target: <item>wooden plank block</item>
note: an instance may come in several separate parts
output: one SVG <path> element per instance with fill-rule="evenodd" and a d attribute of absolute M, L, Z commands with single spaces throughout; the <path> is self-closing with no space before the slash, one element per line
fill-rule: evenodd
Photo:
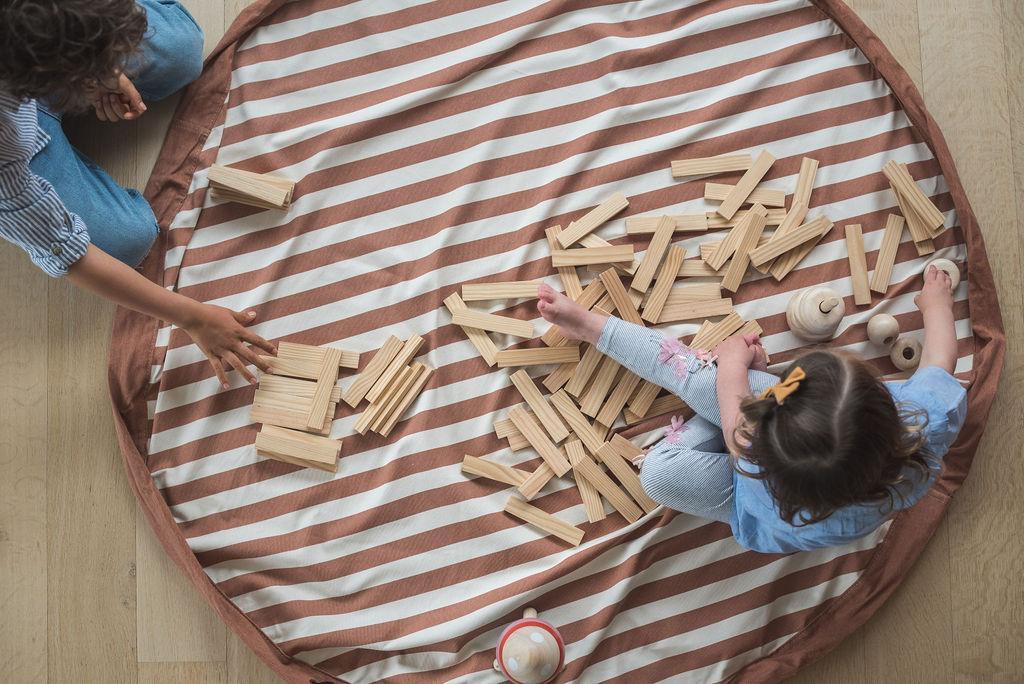
<path fill-rule="evenodd" d="M 254 400 L 250 412 L 250 421 L 298 430 L 306 430 L 306 417 L 308 413 L 308 399 L 302 400 L 306 403 L 296 403 L 300 398 L 283 395 L 275 395 L 257 390 L 254 396 Z M 323 426 L 317 430 L 313 430 L 316 434 L 325 435 L 329 434 L 336 404 L 328 404 L 328 416 Z"/>
<path fill-rule="evenodd" d="M 402 347 L 368 391 L 365 397 L 372 403 L 376 402 L 383 395 L 397 375 L 411 362 L 418 352 L 423 342 L 423 338 L 417 335 L 408 339 Z"/>
<path fill-rule="evenodd" d="M 738 171 L 747 171 L 753 163 L 752 155 L 748 154 L 735 155 L 688 159 L 689 160 L 674 160 L 670 162 L 672 174 L 674 178 L 698 175 L 710 175 Z"/>
<path fill-rule="evenodd" d="M 504 316 L 468 310 L 461 310 L 452 314 L 453 323 L 465 327 L 471 327 L 487 331 L 506 334 L 524 338 L 532 338 L 534 334 L 534 327 L 531 322 Z"/>
<path fill-rule="evenodd" d="M 632 464 L 635 459 L 645 454 L 644 449 L 636 445 L 630 440 L 619 434 L 615 434 L 609 441 L 612 447 L 627 461 Z"/>
<path fill-rule="evenodd" d="M 593 451 L 600 447 L 603 441 L 591 424 L 564 390 L 560 390 L 551 396 L 551 403 L 562 416 L 569 427 L 579 438 L 589 450 Z"/>
<path fill-rule="evenodd" d="M 728 314 L 733 311 L 732 298 L 721 298 L 723 299 L 700 301 L 687 301 L 672 305 L 665 305 L 659 322 L 675 322 Z"/>
<path fill-rule="evenodd" d="M 749 224 L 749 213 L 734 226 L 722 241 L 714 244 L 714 249 L 706 254 L 705 250 L 711 247 L 711 243 L 703 243 L 700 248 L 701 257 L 709 267 L 717 271 L 722 270 L 727 260 L 733 256 L 745 229 L 745 226 Z"/>
<path fill-rule="evenodd" d="M 617 448 L 610 443 L 605 443 L 595 454 L 605 465 L 626 491 L 640 506 L 644 512 L 649 513 L 658 508 L 659 504 L 650 498 L 645 492 L 637 474 L 625 456 L 619 452 Z"/>
<path fill-rule="evenodd" d="M 579 246 L 587 248 L 612 247 L 613 245 L 598 236 L 592 234 L 586 236 L 579 241 Z M 634 260 L 629 263 L 616 263 L 612 266 L 618 271 L 624 275 L 633 275 L 640 264 Z M 597 268 L 599 265 L 590 264 L 586 266 L 589 269 Z"/>
<path fill-rule="evenodd" d="M 781 224 L 772 236 L 772 239 L 777 238 L 781 238 L 795 230 L 801 226 L 805 218 L 808 211 L 807 205 L 800 202 L 794 202 L 792 207 Z M 774 260 L 770 259 L 760 263 L 752 263 L 755 269 L 763 273 L 768 273 Z"/>
<path fill-rule="evenodd" d="M 709 259 L 714 252 L 724 241 L 716 241 L 712 240 L 701 243 L 698 247 L 701 259 L 704 260 Z M 721 277 L 725 275 L 726 266 L 722 266 L 724 267 L 718 271 L 714 271 L 709 268 L 710 273 L 715 276 Z M 766 243 L 774 235 L 762 235 L 758 243 L 758 247 Z"/>
<path fill-rule="evenodd" d="M 724 269 L 716 270 L 707 265 L 702 259 L 690 259 L 684 261 L 680 266 L 678 277 L 682 278 L 691 277 L 717 277 L 723 274 Z"/>
<path fill-rule="evenodd" d="M 582 541 L 584 534 L 582 530 L 513 496 L 506 502 L 504 511 L 545 532 L 567 542 L 573 546 L 578 546 Z"/>
<path fill-rule="evenodd" d="M 727 219 L 731 219 L 745 202 L 750 194 L 763 179 L 774 163 L 775 159 L 769 152 L 763 150 L 756 160 L 726 197 L 718 208 L 717 213 Z"/>
<path fill-rule="evenodd" d="M 766 207 L 784 207 L 786 194 L 783 190 L 764 188 L 755 188 L 747 197 L 744 204 L 760 204 Z M 733 185 L 708 182 L 705 186 L 704 199 L 711 201 L 724 201 L 735 188 Z"/>
<path fill-rule="evenodd" d="M 342 445 L 342 441 L 317 436 L 298 431 L 265 424 L 256 436 L 255 445 L 258 454 L 295 465 L 320 469 L 327 472 L 336 473 L 338 459 Z"/>
<path fill-rule="evenodd" d="M 691 341 L 689 346 L 695 349 L 712 350 L 718 345 L 741 328 L 744 323 L 743 319 L 736 312 L 731 312 L 726 317 L 715 323 L 705 322 L 705 325 L 700 328 Z"/>
<path fill-rule="evenodd" d="M 413 402 L 420 394 L 435 369 L 425 365 L 416 363 L 414 366 L 420 366 L 421 369 L 411 387 L 405 392 L 403 397 L 382 428 L 379 432 L 385 437 L 388 437 L 395 426 Z"/>
<path fill-rule="evenodd" d="M 834 224 L 825 217 L 820 217 L 805 225 L 817 224 L 822 227 L 819 235 L 808 240 L 799 246 L 777 257 L 769 270 L 770 274 L 779 282 L 800 263 L 828 233 Z"/>
<path fill-rule="evenodd" d="M 893 160 L 889 160 L 883 168 L 883 172 L 890 183 L 894 191 L 904 199 L 909 207 L 921 218 L 927 228 L 929 235 L 944 225 L 944 216 L 918 186 L 906 167 Z"/>
<path fill-rule="evenodd" d="M 462 301 L 478 301 L 500 299 L 536 298 L 538 294 L 538 288 L 543 280 L 533 280 L 529 281 L 510 281 L 466 284 L 462 285 Z"/>
<path fill-rule="evenodd" d="M 573 471 L 577 486 L 580 493 L 589 522 L 594 523 L 605 519 L 606 515 L 600 494 L 583 474 L 574 467 Z M 576 439 L 566 443 L 566 452 L 571 465 L 575 466 L 580 460 L 589 458 L 584 450 L 582 443 Z"/>
<path fill-rule="evenodd" d="M 316 365 L 316 373 L 309 379 L 316 379 L 319 374 L 319 365 L 323 363 L 324 354 L 332 347 L 321 347 L 285 341 L 281 341 L 278 345 L 277 358 L 285 359 L 298 362 L 307 361 Z M 358 368 L 360 353 L 341 349 L 341 356 L 339 360 L 339 366 L 345 368 Z"/>
<path fill-rule="evenodd" d="M 569 469 L 570 465 L 558 447 L 548 439 L 546 434 L 533 416 L 520 407 L 515 407 L 509 411 L 509 417 L 534 449 L 551 468 L 557 476 L 563 476 Z"/>
<path fill-rule="evenodd" d="M 861 224 L 850 224 L 845 227 L 845 236 L 851 273 L 851 277 L 854 300 L 857 306 L 871 304 L 871 296 L 868 281 L 868 277 Z"/>
<path fill-rule="evenodd" d="M 555 392 L 567 383 L 571 378 L 579 362 L 567 362 L 559 365 L 556 369 L 546 376 L 542 383 L 549 392 Z"/>
<path fill-rule="evenodd" d="M 730 220 L 720 216 L 715 212 L 708 212 L 708 226 L 709 230 L 718 230 L 735 227 L 746 215 L 749 210 L 740 210 Z M 785 218 L 787 211 L 783 208 L 770 208 L 766 218 L 766 224 L 769 226 L 778 226 Z"/>
<path fill-rule="evenodd" d="M 588 345 L 587 349 L 584 353 L 573 375 L 568 381 L 565 386 L 565 391 L 575 397 L 579 397 L 583 392 L 604 355 L 593 345 Z"/>
<path fill-rule="evenodd" d="M 393 335 L 388 337 L 384 344 L 374 355 L 362 373 L 356 376 L 343 395 L 343 400 L 353 408 L 359 404 L 376 381 L 403 347 L 403 340 Z"/>
<path fill-rule="evenodd" d="M 422 371 L 422 364 L 415 364 L 402 369 L 397 376 L 389 389 L 376 401 L 380 408 L 374 412 L 374 417 L 370 424 L 370 430 L 380 433 L 383 426 Z"/>
<path fill-rule="evenodd" d="M 494 366 L 496 357 L 498 351 L 496 346 L 486 332 L 476 328 L 462 327 L 463 331 L 489 367 Z M 451 314 L 461 311 L 466 311 L 468 308 L 457 293 L 452 293 L 443 302 Z"/>
<path fill-rule="evenodd" d="M 335 388 L 339 372 L 339 365 L 343 351 L 336 348 L 326 348 L 319 376 L 316 382 L 316 389 L 310 402 L 310 406 L 306 425 L 307 429 L 316 429 L 322 427 L 327 417 L 327 410 L 332 392 Z"/>
<path fill-rule="evenodd" d="M 934 244 L 928 227 L 918 213 L 912 208 L 904 197 L 899 193 L 895 193 L 898 204 L 905 218 L 907 227 L 910 232 L 919 256 L 929 254 L 935 251 Z"/>
<path fill-rule="evenodd" d="M 905 224 L 905 218 L 891 213 L 888 217 L 870 284 L 871 290 L 882 294 L 886 293 L 891 280 L 892 271 Z"/>
<path fill-rule="evenodd" d="M 563 347 L 519 349 L 515 350 L 502 350 L 497 353 L 496 358 L 497 366 L 501 368 L 550 364 L 560 364 L 579 361 L 579 350 L 577 345 Z"/>
<path fill-rule="evenodd" d="M 627 402 L 632 395 L 640 381 L 640 377 L 629 371 L 625 370 L 595 418 L 596 422 L 608 426 L 613 425 L 618 416 L 623 410 Z"/>
<path fill-rule="evenodd" d="M 793 196 L 793 205 L 799 203 L 810 208 L 810 200 L 819 164 L 818 160 L 805 157 L 802 160 L 800 170 L 798 174 L 796 186 Z"/>
<path fill-rule="evenodd" d="M 465 454 L 461 469 L 463 473 L 482 477 L 517 487 L 527 480 L 530 474 L 523 470 Z"/>
<path fill-rule="evenodd" d="M 653 290 L 644 307 L 641 319 L 653 324 L 657 322 L 666 301 L 673 289 L 673 285 L 680 271 L 680 267 L 684 262 L 686 249 L 679 245 L 671 245 L 668 250 L 666 256 L 659 269 Z"/>
<path fill-rule="evenodd" d="M 737 226 L 737 230 L 742 229 L 741 237 L 721 283 L 722 288 L 731 292 L 736 292 L 740 285 L 750 262 L 750 253 L 756 248 L 765 226 L 766 210 L 759 204 L 754 204 L 747 220 Z"/>
<path fill-rule="evenodd" d="M 601 274 L 600 278 L 618 313 L 621 319 L 639 325 L 644 325 L 636 308 L 629 297 L 622 283 L 619 275 L 613 269 L 608 269 Z"/>
<path fill-rule="evenodd" d="M 706 232 L 708 228 L 708 219 L 706 213 L 689 215 L 668 215 L 675 225 L 674 232 Z M 626 234 L 649 234 L 655 232 L 662 218 L 661 216 L 642 216 L 625 218 Z"/>
<path fill-rule="evenodd" d="M 267 206 L 283 209 L 289 206 L 293 194 L 294 182 L 289 179 L 268 174 L 260 174 L 215 164 L 208 169 L 208 181 L 211 189 L 230 196 L 236 201 L 245 203 L 258 202 L 257 206 Z"/>
<path fill-rule="evenodd" d="M 637 269 L 631 284 L 631 288 L 642 293 L 647 291 L 656 273 L 669 246 L 674 230 L 674 221 L 667 216 L 663 216 Z"/>
<path fill-rule="evenodd" d="M 662 388 L 659 386 L 644 380 L 627 404 L 628 410 L 637 415 L 646 416 L 648 411 Z"/>
<path fill-rule="evenodd" d="M 938 236 L 945 231 L 944 217 L 937 207 L 935 208 L 941 218 L 938 226 L 931 227 L 927 219 L 923 217 L 914 209 L 914 213 L 918 216 L 922 224 L 925 224 L 931 237 L 933 238 Z M 907 164 L 902 163 L 898 165 L 905 172 L 907 176 L 912 178 Z M 927 195 L 921 192 L 921 195 L 928 204 L 934 206 L 934 204 Z M 915 180 L 914 186 L 918 187 Z"/>
<path fill-rule="evenodd" d="M 551 252 L 552 265 L 556 267 L 582 266 L 594 264 L 632 263 L 634 258 L 634 249 L 632 244 L 601 247 L 587 247 L 571 249 L 555 250 Z"/>
<path fill-rule="evenodd" d="M 289 395 L 311 399 L 316 389 L 316 383 L 312 381 L 285 376 L 281 376 L 269 374 L 263 374 L 260 378 L 259 389 L 274 393 Z M 342 393 L 340 387 L 334 387 L 330 394 L 330 402 L 338 403 L 342 398 Z"/>
<path fill-rule="evenodd" d="M 538 492 L 555 476 L 553 471 L 547 463 L 541 463 L 541 465 L 522 483 L 517 488 L 520 493 L 528 501 L 535 497 Z"/>
<path fill-rule="evenodd" d="M 790 231 L 781 236 L 777 233 L 769 241 L 753 250 L 750 256 L 752 262 L 760 264 L 780 256 L 785 253 L 820 235 L 822 226 L 822 219 L 816 219 Z"/>
<path fill-rule="evenodd" d="M 575 267 L 570 266 L 557 268 L 563 289 L 566 295 L 575 300 L 582 292 L 582 287 Z M 562 231 L 561 226 L 554 226 L 546 229 L 545 233 L 549 246 L 549 251 L 553 251 L 560 248 L 557 237 Z"/>
<path fill-rule="evenodd" d="M 520 370 L 511 374 L 510 380 L 523 397 L 552 439 L 556 444 L 569 437 L 569 432 L 555 411 L 537 387 L 533 380 L 525 370 Z"/>
<path fill-rule="evenodd" d="M 611 478 L 600 469 L 595 461 L 588 457 L 580 460 L 574 467 L 595 487 L 629 523 L 639 520 L 643 513 L 630 496 L 611 480 Z"/>
<path fill-rule="evenodd" d="M 721 286 L 720 283 L 713 282 L 709 283 L 699 283 L 679 286 L 672 288 L 666 300 L 665 305 L 677 305 L 686 302 L 718 300 L 722 298 Z"/>
<path fill-rule="evenodd" d="M 613 358 L 605 356 L 602 361 L 589 387 L 580 398 L 580 409 L 586 416 L 596 417 L 610 390 L 621 367 Z"/>
<path fill-rule="evenodd" d="M 654 400 L 647 411 L 644 415 L 639 415 L 634 413 L 627 408 L 624 412 L 624 416 L 627 426 L 638 423 L 645 419 L 669 413 L 673 413 L 681 411 L 686 407 L 680 398 L 672 394 L 666 394 Z"/>
<path fill-rule="evenodd" d="M 571 223 L 564 231 L 557 235 L 556 239 L 564 249 L 574 244 L 627 207 L 629 203 L 626 197 L 621 193 L 615 193 L 589 212 L 580 219 Z"/>

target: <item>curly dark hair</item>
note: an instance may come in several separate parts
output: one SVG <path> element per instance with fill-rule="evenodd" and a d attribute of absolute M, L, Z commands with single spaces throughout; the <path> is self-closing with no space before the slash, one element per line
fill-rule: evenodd
<path fill-rule="evenodd" d="M 807 374 L 797 390 L 779 405 L 774 398 L 748 398 L 741 404 L 742 420 L 736 431 L 736 443 L 742 459 L 759 467 L 754 473 L 744 469 L 742 460 L 735 465 L 740 474 L 763 480 L 776 503 L 782 519 L 795 525 L 819 522 L 844 506 L 876 502 L 892 511 L 906 478 L 907 468 L 925 473 L 930 459 L 924 445 L 923 431 L 927 420 L 925 412 L 897 406 L 888 390 L 867 363 L 851 355 L 821 350 L 813 351 L 793 361 L 781 376 L 785 378 L 798 366 Z"/>
<path fill-rule="evenodd" d="M 90 94 L 99 88 L 111 88 L 129 58 L 141 42 L 147 27 L 146 12 L 133 0 L 2 0 L 0 6 L 0 89 L 19 99 L 43 99 L 52 107 L 65 110 L 82 108 L 87 104 Z"/>

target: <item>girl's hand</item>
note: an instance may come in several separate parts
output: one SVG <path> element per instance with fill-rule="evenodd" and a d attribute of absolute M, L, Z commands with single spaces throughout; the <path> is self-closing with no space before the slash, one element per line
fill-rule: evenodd
<path fill-rule="evenodd" d="M 244 327 L 255 319 L 255 311 L 235 312 L 223 307 L 206 304 L 199 304 L 181 327 L 187 332 L 206 355 L 224 389 L 229 387 L 226 372 L 227 367 L 236 369 L 250 384 L 256 384 L 256 377 L 245 367 L 248 362 L 265 372 L 269 367 L 249 345 L 271 354 L 275 353 L 275 348 L 271 343 Z"/>
<path fill-rule="evenodd" d="M 129 78 L 123 74 L 119 75 L 117 86 L 115 90 L 99 92 L 93 102 L 93 106 L 97 117 L 101 121 L 112 122 L 137 119 L 145 112 L 147 108 L 139 93 Z"/>
<path fill-rule="evenodd" d="M 734 336 L 726 339 L 715 348 L 714 353 L 718 358 L 718 367 L 727 367 L 749 369 L 754 365 L 759 356 L 763 364 L 764 358 L 757 333 L 741 336 Z"/>
<path fill-rule="evenodd" d="M 944 271 L 934 266 L 929 266 L 925 275 L 925 283 L 921 293 L 915 297 L 915 303 L 924 314 L 928 309 L 943 308 L 952 309 L 953 301 L 951 290 L 951 281 L 949 275 Z"/>

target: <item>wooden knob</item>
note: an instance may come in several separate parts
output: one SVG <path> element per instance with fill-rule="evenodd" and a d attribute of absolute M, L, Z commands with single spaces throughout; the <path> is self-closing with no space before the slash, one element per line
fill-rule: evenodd
<path fill-rule="evenodd" d="M 894 365 L 900 370 L 910 370 L 917 367 L 920 362 L 922 347 L 921 343 L 917 339 L 906 337 L 899 337 L 894 344 L 890 354 L 890 358 Z"/>
<path fill-rule="evenodd" d="M 800 338 L 811 341 L 823 341 L 831 339 L 842 320 L 845 310 L 842 299 L 833 289 L 820 286 L 805 289 L 792 297 L 787 307 L 787 322 L 792 332 Z"/>
<path fill-rule="evenodd" d="M 888 314 L 877 314 L 870 319 L 867 325 L 867 335 L 870 341 L 875 344 L 880 346 L 889 347 L 894 344 L 898 337 L 900 332 L 900 327 L 896 318 Z"/>

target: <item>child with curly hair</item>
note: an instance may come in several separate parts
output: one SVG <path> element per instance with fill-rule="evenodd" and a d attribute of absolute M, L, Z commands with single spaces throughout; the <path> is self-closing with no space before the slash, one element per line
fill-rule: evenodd
<path fill-rule="evenodd" d="M 248 344 L 272 353 L 273 345 L 244 327 L 255 319 L 255 311 L 237 312 L 196 301 L 155 284 L 133 269 L 148 253 L 158 233 L 157 221 L 147 201 L 135 190 L 123 187 L 71 145 L 62 128 L 63 113 L 92 108 L 99 120 L 111 122 L 136 119 L 146 112 L 146 102 L 163 99 L 197 78 L 202 68 L 203 32 L 178 0 L 4 0 L 0 5 L 0 236 L 22 248 L 39 268 L 51 277 L 67 277 L 75 284 L 128 308 L 174 323 L 188 333 L 207 356 L 224 388 L 228 386 L 226 370 L 236 368 L 249 382 L 256 382 L 246 363 L 265 369 L 265 364 Z"/>
<path fill-rule="evenodd" d="M 790 362 L 780 378 L 766 372 L 765 354 L 756 335 L 730 337 L 711 353 L 695 350 L 646 328 L 586 310 L 544 284 L 540 289 L 539 311 L 546 320 L 559 326 L 567 337 L 588 342 L 636 374 L 676 394 L 697 414 L 683 425 L 676 423 L 643 459 L 640 477 L 646 491 L 654 500 L 676 510 L 729 524 L 740 545 L 761 552 L 789 552 L 844 544 L 872 532 L 897 511 L 911 506 L 923 497 L 941 468 L 941 459 L 955 439 L 966 416 L 966 392 L 952 374 L 957 357 L 949 276 L 930 266 L 917 304 L 923 314 L 925 337 L 920 367 L 906 382 L 882 382 L 864 361 L 850 354 L 821 350 L 811 351 Z"/>

